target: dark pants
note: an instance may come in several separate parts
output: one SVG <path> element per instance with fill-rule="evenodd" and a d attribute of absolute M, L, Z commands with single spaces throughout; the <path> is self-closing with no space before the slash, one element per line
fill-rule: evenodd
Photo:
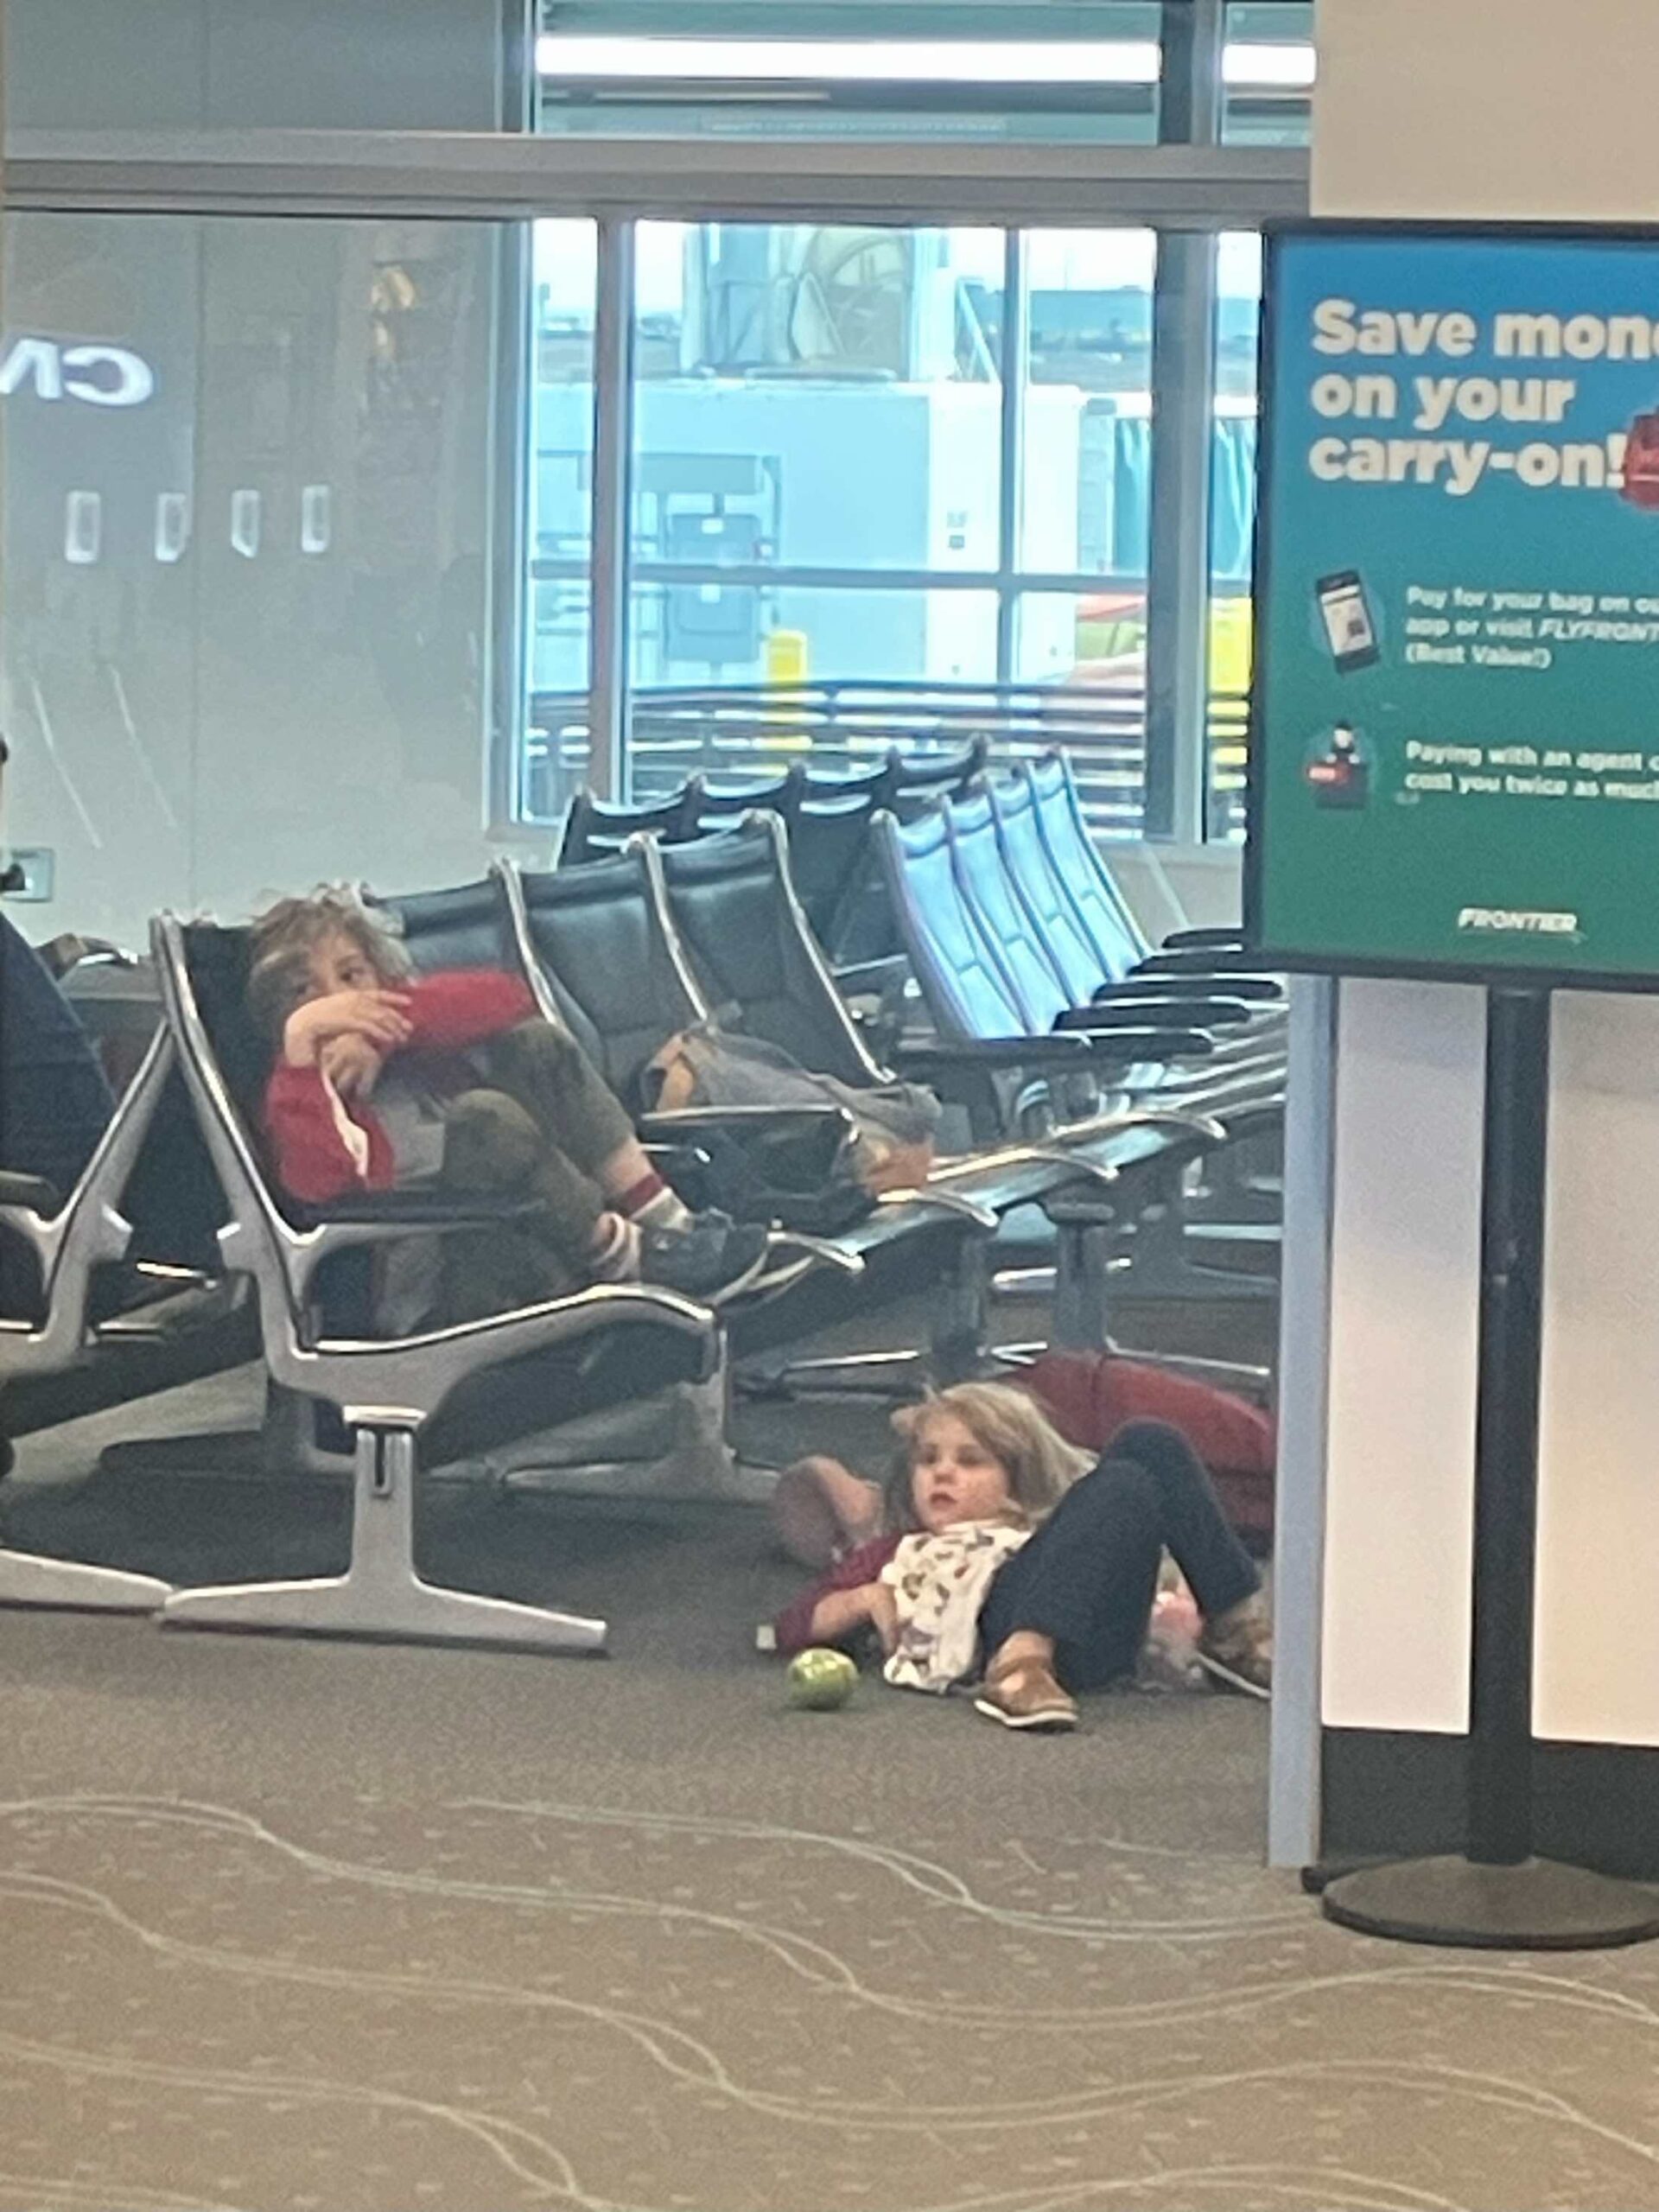
<path fill-rule="evenodd" d="M 445 1236 L 435 1321 L 445 1325 L 476 1319 L 563 1294 L 588 1282 L 596 1224 L 608 1201 L 597 1179 L 599 1171 L 634 1135 L 629 1118 L 574 1039 L 536 1020 L 497 1036 L 480 1053 L 488 1086 L 465 1090 L 448 1103 L 441 1187 L 454 1192 L 538 1199 L 536 1215 L 505 1227 Z"/>
<path fill-rule="evenodd" d="M 1109 1455 L 1068 1491 L 1046 1523 L 997 1571 L 981 1611 L 982 1652 L 988 1660 L 1010 1635 L 1023 1630 L 1053 1638 L 1058 1678 L 1071 1691 L 1090 1690 L 1132 1671 L 1145 1640 L 1164 1549 L 1172 1553 L 1204 1614 L 1211 1618 L 1241 1603 L 1260 1586 L 1256 1569 L 1223 1516 L 1207 1472 L 1180 1433 L 1161 1422 L 1142 1421 L 1128 1424 L 1114 1438 Z"/>

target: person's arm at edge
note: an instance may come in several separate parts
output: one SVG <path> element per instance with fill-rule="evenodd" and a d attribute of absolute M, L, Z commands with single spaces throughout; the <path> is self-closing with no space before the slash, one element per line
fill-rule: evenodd
<path fill-rule="evenodd" d="M 899 1539 L 894 1535 L 873 1539 L 847 1554 L 782 1611 L 773 1624 L 777 1651 L 785 1657 L 814 1644 L 845 1645 L 873 1618 L 873 1594 L 881 1570 L 896 1551 Z"/>

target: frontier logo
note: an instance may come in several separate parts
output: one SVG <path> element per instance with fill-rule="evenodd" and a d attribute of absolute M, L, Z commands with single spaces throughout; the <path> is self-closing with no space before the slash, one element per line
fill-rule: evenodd
<path fill-rule="evenodd" d="M 1575 934 L 1578 929 L 1579 916 L 1574 912 L 1465 906 L 1459 913 L 1457 926 L 1459 932 L 1538 935 Z"/>

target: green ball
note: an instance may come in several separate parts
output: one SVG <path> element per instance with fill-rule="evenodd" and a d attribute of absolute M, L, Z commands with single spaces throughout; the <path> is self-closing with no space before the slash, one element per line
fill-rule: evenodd
<path fill-rule="evenodd" d="M 857 1669 L 853 1661 L 842 1652 L 826 1648 L 811 1648 L 797 1654 L 788 1667 L 788 1694 L 790 1705 L 799 1709 L 823 1711 L 837 1709 L 845 1705 L 857 1684 Z"/>

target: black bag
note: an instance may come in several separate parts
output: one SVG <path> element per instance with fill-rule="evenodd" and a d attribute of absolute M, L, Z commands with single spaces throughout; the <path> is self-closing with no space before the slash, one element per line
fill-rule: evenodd
<path fill-rule="evenodd" d="M 709 1162 L 702 1181 L 710 1203 L 742 1222 L 774 1224 L 802 1234 L 833 1237 L 858 1224 L 873 1211 L 877 1200 L 858 1182 L 851 1161 L 851 1133 L 846 1122 L 827 1118 L 780 1132 L 760 1131 L 740 1139 L 721 1129 L 699 1129 L 695 1141 Z"/>

